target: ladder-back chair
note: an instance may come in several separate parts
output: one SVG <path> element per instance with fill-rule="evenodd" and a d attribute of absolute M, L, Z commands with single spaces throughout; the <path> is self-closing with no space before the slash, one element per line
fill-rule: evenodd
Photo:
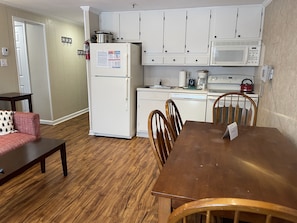
<path fill-rule="evenodd" d="M 229 124 L 236 121 L 238 125 L 255 126 L 257 117 L 257 105 L 250 97 L 243 93 L 235 92 L 231 92 L 222 95 L 218 98 L 216 100 L 213 105 L 213 123 L 217 124 L 220 123 Z"/>
<path fill-rule="evenodd" d="M 165 163 L 173 147 L 173 144 L 176 139 L 176 136 L 171 126 L 165 116 L 162 112 L 158 110 L 154 110 L 149 114 L 148 121 L 148 131 L 149 139 L 153 152 L 158 164 L 159 169 L 161 170 Z"/>

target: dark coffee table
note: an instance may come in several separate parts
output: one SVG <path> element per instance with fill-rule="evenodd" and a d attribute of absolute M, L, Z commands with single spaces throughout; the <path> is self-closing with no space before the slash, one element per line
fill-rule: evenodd
<path fill-rule="evenodd" d="M 45 174 L 45 158 L 57 151 L 60 150 L 62 166 L 63 168 L 63 172 L 64 176 L 67 176 L 67 171 L 66 150 L 65 141 L 60 139 L 41 138 L 36 141 L 27 143 L 21 147 L 11 151 L 1 156 L 0 157 L 0 185 L 1 185 L 16 176 L 20 174 L 34 165 L 40 161 L 41 167 L 41 172 Z"/>

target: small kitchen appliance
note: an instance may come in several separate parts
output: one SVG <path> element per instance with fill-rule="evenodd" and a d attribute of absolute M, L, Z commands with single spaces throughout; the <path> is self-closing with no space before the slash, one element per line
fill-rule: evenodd
<path fill-rule="evenodd" d="M 190 78 L 188 84 L 189 89 L 190 88 L 194 88 L 195 86 L 195 79 Z"/>
<path fill-rule="evenodd" d="M 254 84 L 252 80 L 248 78 L 244 79 L 243 79 L 240 86 L 240 91 L 243 92 L 248 93 L 252 93 L 254 90 Z"/>
<path fill-rule="evenodd" d="M 197 80 L 197 84 L 196 88 L 199 90 L 205 90 L 207 87 L 207 81 L 208 71 L 206 70 L 199 70 L 198 72 L 197 70 L 198 76 Z"/>
<path fill-rule="evenodd" d="M 112 42 L 113 34 L 111 32 L 97 31 L 95 31 L 96 37 L 97 44 L 98 43 L 112 43 L 113 41 Z"/>

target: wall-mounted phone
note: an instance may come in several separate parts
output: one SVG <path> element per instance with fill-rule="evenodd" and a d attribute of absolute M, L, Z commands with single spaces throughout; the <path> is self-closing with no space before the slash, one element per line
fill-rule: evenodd
<path fill-rule="evenodd" d="M 265 82 L 268 80 L 272 80 L 274 72 L 274 70 L 272 66 L 270 65 L 264 65 L 262 68 L 261 79 L 264 83 Z"/>

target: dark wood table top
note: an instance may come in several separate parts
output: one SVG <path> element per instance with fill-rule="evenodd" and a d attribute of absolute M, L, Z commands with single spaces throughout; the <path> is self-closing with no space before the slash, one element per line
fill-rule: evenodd
<path fill-rule="evenodd" d="M 37 163 L 41 161 L 58 150 L 65 148 L 65 141 L 61 139 L 41 138 L 33 142 L 29 142 L 22 146 L 0 156 L 0 168 L 5 172 L 0 174 L 0 184 L 8 180 L 21 173 L 30 167 Z"/>
<path fill-rule="evenodd" d="M 8 100 L 15 98 L 27 97 L 32 95 L 32 93 L 23 93 L 13 92 L 9 92 L 11 93 L 6 93 L 0 94 L 0 99 L 3 100 L 7 99 Z"/>
<path fill-rule="evenodd" d="M 174 147 L 153 188 L 152 194 L 156 196 L 186 201 L 197 200 L 203 198 L 228 197 L 232 197 L 266 201 L 287 206 L 293 208 L 297 209 L 297 150 L 296 146 L 280 133 L 276 128 L 256 127 L 239 127 L 239 136 L 232 141 L 228 139 L 221 139 L 226 127 L 225 125 L 216 125 L 209 123 L 203 123 L 187 121 L 184 126 L 182 131 L 175 143 Z"/>

